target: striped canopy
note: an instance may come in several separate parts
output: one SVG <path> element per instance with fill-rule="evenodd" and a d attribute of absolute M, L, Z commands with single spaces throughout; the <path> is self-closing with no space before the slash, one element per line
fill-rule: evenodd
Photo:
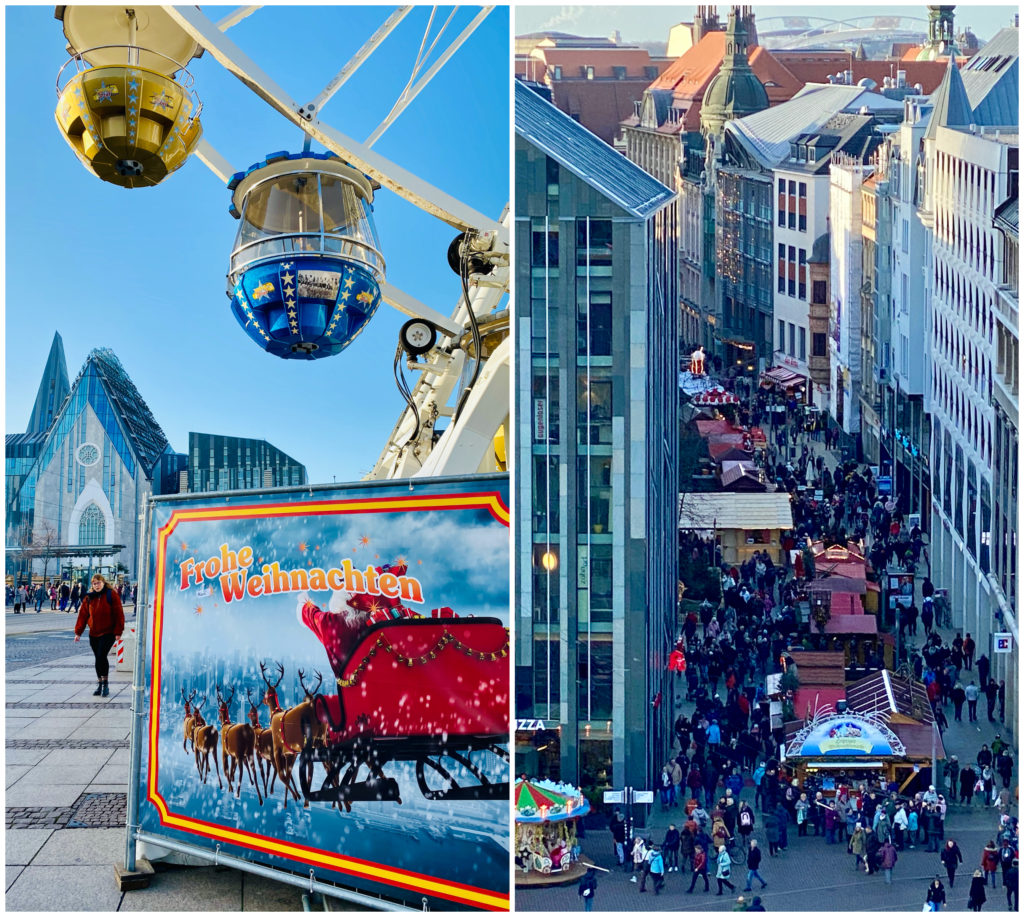
<path fill-rule="evenodd" d="M 549 780 L 528 781 L 524 778 L 516 781 L 513 797 L 515 802 L 517 823 L 532 822 L 537 823 L 563 820 L 582 816 L 590 810 L 590 803 L 577 788 L 567 784 L 555 783 Z"/>

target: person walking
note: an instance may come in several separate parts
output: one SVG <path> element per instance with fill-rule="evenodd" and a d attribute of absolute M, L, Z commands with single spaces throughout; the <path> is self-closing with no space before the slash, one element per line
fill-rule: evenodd
<path fill-rule="evenodd" d="M 949 882 L 949 887 L 953 889 L 955 882 L 955 875 L 958 864 L 963 861 L 962 853 L 954 840 L 948 839 L 940 855 L 941 860 L 946 869 Z"/>
<path fill-rule="evenodd" d="M 864 861 L 866 854 L 866 836 L 863 828 L 858 822 L 849 841 L 848 846 L 849 852 L 854 855 L 854 869 L 858 870 Z"/>
<path fill-rule="evenodd" d="M 659 895 L 664 884 L 665 865 L 661 850 L 656 846 L 652 848 L 648 864 L 650 875 L 652 876 L 655 895 Z M 645 890 L 642 884 L 640 891 Z"/>
<path fill-rule="evenodd" d="M 699 876 L 704 882 L 704 891 L 709 892 L 710 888 L 708 876 L 708 871 L 707 854 L 705 850 L 701 845 L 697 845 L 694 850 L 694 867 L 691 879 L 690 887 L 687 889 L 687 893 L 692 893 Z"/>
<path fill-rule="evenodd" d="M 35 602 L 36 614 L 41 613 L 42 607 L 44 600 L 47 596 L 46 585 L 41 583 L 36 589 L 35 596 Z"/>
<path fill-rule="evenodd" d="M 885 875 L 886 884 L 892 884 L 892 873 L 898 859 L 897 850 L 891 840 L 886 840 L 879 850 L 879 864 Z"/>
<path fill-rule="evenodd" d="M 987 703 L 987 715 L 989 722 L 995 722 L 995 710 L 999 689 L 998 685 L 994 679 L 990 679 L 985 687 L 984 692 Z"/>
<path fill-rule="evenodd" d="M 24 584 L 20 584 L 16 590 L 14 602 L 14 613 L 19 614 L 24 611 L 27 601 L 27 590 Z"/>
<path fill-rule="evenodd" d="M 645 859 L 647 851 L 644 841 L 641 837 L 635 836 L 633 840 L 633 847 L 631 853 L 631 857 L 633 873 L 630 880 L 631 883 L 638 883 L 636 872 L 641 872 Z"/>
<path fill-rule="evenodd" d="M 1007 910 L 1016 912 L 1019 907 L 1018 889 L 1019 885 L 1019 862 L 1017 857 L 1013 858 L 1010 868 L 1003 873 L 1003 885 L 1006 890 Z"/>
<path fill-rule="evenodd" d="M 968 706 L 968 718 L 969 722 L 977 722 L 977 707 L 980 694 L 980 689 L 972 680 L 964 690 L 966 699 Z"/>
<path fill-rule="evenodd" d="M 931 911 L 936 912 L 941 910 L 943 905 L 946 901 L 945 888 L 937 875 L 929 886 L 926 896 L 926 908 Z"/>
<path fill-rule="evenodd" d="M 746 882 L 745 891 L 752 891 L 752 882 L 755 878 L 761 882 L 762 889 L 767 887 L 767 884 L 759 872 L 759 868 L 762 857 L 762 852 L 758 846 L 756 839 L 751 839 L 747 857 L 747 864 L 748 872 Z"/>
<path fill-rule="evenodd" d="M 878 867 L 878 856 L 881 848 L 881 844 L 877 836 L 870 827 L 866 827 L 864 832 L 866 836 L 865 841 L 865 854 L 866 872 L 870 875 L 877 871 Z"/>
<path fill-rule="evenodd" d="M 997 888 L 996 877 L 996 873 L 1000 864 L 1000 853 L 994 840 L 990 840 L 982 852 L 981 863 L 981 868 L 984 873 L 986 884 L 990 881 L 993 888 Z"/>
<path fill-rule="evenodd" d="M 667 868 L 668 872 L 675 871 L 679 871 L 679 851 L 681 839 L 680 833 L 674 824 L 670 824 L 663 841 L 662 848 L 664 850 Z"/>
<path fill-rule="evenodd" d="M 597 878 L 596 871 L 592 866 L 588 866 L 587 870 L 580 880 L 578 888 L 578 895 L 583 899 L 584 905 L 584 910 L 588 912 L 592 911 L 597 888 Z"/>
<path fill-rule="evenodd" d="M 731 876 L 731 861 L 729 851 L 724 845 L 720 850 L 717 858 L 716 873 L 716 878 L 718 885 L 718 890 L 717 895 L 720 896 L 724 893 L 723 886 L 727 887 L 732 891 L 736 890 L 734 885 L 729 881 Z"/>
<path fill-rule="evenodd" d="M 968 909 L 974 911 L 981 911 L 982 907 L 986 900 L 986 880 L 981 871 L 976 869 L 972 878 L 968 900 Z"/>
<path fill-rule="evenodd" d="M 621 811 L 616 809 L 609 827 L 613 840 L 613 845 L 616 857 L 620 866 L 626 867 L 625 847 L 626 833 L 626 825 L 625 818 Z"/>
<path fill-rule="evenodd" d="M 79 641 L 85 629 L 89 628 L 89 642 L 95 658 L 95 667 L 98 679 L 97 689 L 93 692 L 94 696 L 109 696 L 108 680 L 109 666 L 108 655 L 116 639 L 122 635 L 125 624 L 123 609 L 118 595 L 102 575 L 94 574 L 91 581 L 91 589 L 81 607 L 74 630 L 75 642 Z"/>

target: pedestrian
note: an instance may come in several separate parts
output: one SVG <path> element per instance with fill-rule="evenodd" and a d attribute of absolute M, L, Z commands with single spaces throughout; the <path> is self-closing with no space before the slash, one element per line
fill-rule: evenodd
<path fill-rule="evenodd" d="M 886 884 L 892 884 L 892 873 L 898 859 L 897 851 L 891 840 L 886 840 L 879 850 L 879 864 L 885 875 Z"/>
<path fill-rule="evenodd" d="M 652 877 L 655 895 L 659 895 L 664 883 L 664 878 L 665 868 L 663 856 L 659 847 L 653 847 L 648 861 L 649 867 L 649 872 Z M 644 887 L 642 884 L 640 891 L 644 891 Z"/>
<path fill-rule="evenodd" d="M 999 712 L 999 722 L 1005 722 L 1006 687 L 1005 680 L 1000 680 L 997 693 Z"/>
<path fill-rule="evenodd" d="M 68 603 L 70 592 L 70 585 L 65 581 L 62 582 L 59 588 L 59 609 L 65 612 L 69 612 Z"/>
<path fill-rule="evenodd" d="M 51 583 L 49 590 L 50 604 L 51 611 L 57 610 L 58 594 L 56 583 Z"/>
<path fill-rule="evenodd" d="M 45 584 L 41 584 L 36 588 L 35 597 L 35 606 L 37 614 L 41 612 L 44 599 L 47 595 Z"/>
<path fill-rule="evenodd" d="M 848 851 L 854 855 L 855 862 L 854 865 L 855 870 L 859 869 L 863 862 L 866 854 L 866 836 L 863 828 L 858 822 L 848 843 Z"/>
<path fill-rule="evenodd" d="M 748 911 L 765 912 L 765 908 L 763 905 L 762 900 L 759 896 L 755 896 L 752 901 Z"/>
<path fill-rule="evenodd" d="M 978 659 L 976 665 L 980 682 L 980 689 L 984 690 L 989 678 L 990 662 L 986 654 L 982 654 Z"/>
<path fill-rule="evenodd" d="M 588 866 L 587 870 L 580 880 L 578 888 L 578 895 L 583 898 L 584 906 L 584 910 L 588 912 L 592 911 L 597 888 L 597 878 L 596 871 L 592 866 Z"/>
<path fill-rule="evenodd" d="M 1015 856 L 1009 869 L 1003 873 L 1003 885 L 1006 890 L 1007 910 L 1015 912 L 1019 909 L 1019 904 L 1018 890 L 1019 882 L 1019 861 Z"/>
<path fill-rule="evenodd" d="M 93 696 L 109 696 L 108 680 L 109 666 L 108 655 L 116 639 L 122 635 L 125 623 L 120 598 L 101 574 L 94 574 L 91 581 L 91 589 L 80 609 L 74 630 L 76 643 L 80 640 L 82 634 L 88 625 L 90 646 L 94 654 L 98 684 Z"/>
<path fill-rule="evenodd" d="M 994 679 L 989 680 L 984 689 L 987 703 L 987 714 L 989 722 L 995 722 L 995 709 L 998 697 L 999 689 L 998 685 Z"/>
<path fill-rule="evenodd" d="M 984 873 L 986 883 L 990 882 L 993 888 L 997 887 L 996 878 L 996 873 L 1000 864 L 1000 852 L 994 840 L 990 840 L 982 852 L 981 863 L 981 868 Z"/>
<path fill-rule="evenodd" d="M 866 836 L 865 839 L 865 856 L 866 872 L 870 875 L 877 871 L 878 867 L 878 855 L 882 845 L 871 827 L 866 827 L 864 832 Z"/>
<path fill-rule="evenodd" d="M 631 857 L 633 869 L 633 874 L 631 878 L 631 883 L 637 883 L 637 873 L 642 871 L 647 851 L 644 841 L 641 837 L 635 836 L 633 842 Z"/>
<path fill-rule="evenodd" d="M 613 838 L 613 844 L 615 852 L 619 865 L 625 867 L 626 863 L 625 854 L 625 842 L 626 828 L 625 817 L 618 808 L 616 808 L 609 828 Z"/>
<path fill-rule="evenodd" d="M 748 910 L 748 903 L 743 895 L 737 897 L 732 909 L 733 912 L 743 912 Z"/>
<path fill-rule="evenodd" d="M 955 881 L 955 875 L 958 864 L 963 861 L 962 854 L 954 840 L 948 840 L 940 855 L 941 860 L 946 869 L 949 882 L 949 887 L 953 888 Z"/>
<path fill-rule="evenodd" d="M 767 884 L 759 872 L 759 868 L 762 857 L 762 852 L 758 846 L 756 839 L 751 839 L 747 857 L 747 864 L 748 872 L 746 882 L 745 891 L 752 891 L 752 882 L 755 878 L 761 882 L 762 889 L 767 887 Z"/>
<path fill-rule="evenodd" d="M 981 911 L 982 907 L 986 900 L 986 880 L 983 876 L 981 870 L 975 870 L 972 880 L 969 892 L 968 905 L 968 909 L 974 911 Z"/>
<path fill-rule="evenodd" d="M 694 889 L 698 877 L 702 878 L 704 883 L 704 891 L 709 892 L 710 888 L 708 874 L 707 854 L 703 846 L 697 845 L 694 850 L 694 868 L 690 885 L 686 893 L 692 893 Z"/>
<path fill-rule="evenodd" d="M 980 691 L 976 684 L 972 680 L 964 690 L 966 699 L 968 706 L 968 716 L 969 722 L 977 722 L 977 707 Z"/>
<path fill-rule="evenodd" d="M 681 838 L 680 833 L 674 824 L 670 824 L 665 836 L 662 846 L 665 856 L 667 868 L 667 872 L 679 871 L 679 853 Z"/>
<path fill-rule="evenodd" d="M 946 900 L 945 889 L 937 875 L 929 886 L 926 896 L 926 908 L 932 912 L 940 911 Z"/>
<path fill-rule="evenodd" d="M 731 876 L 731 861 L 729 851 L 724 845 L 720 850 L 717 858 L 716 869 L 716 878 L 718 885 L 718 890 L 717 895 L 720 896 L 724 893 L 723 886 L 727 887 L 732 891 L 736 890 L 734 885 L 729 881 Z"/>

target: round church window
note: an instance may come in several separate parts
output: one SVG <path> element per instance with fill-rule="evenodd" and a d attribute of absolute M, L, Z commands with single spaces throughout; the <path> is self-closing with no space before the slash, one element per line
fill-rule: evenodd
<path fill-rule="evenodd" d="M 99 451 L 96 446 L 90 443 L 84 443 L 77 449 L 77 461 L 82 465 L 87 467 L 95 464 L 99 461 L 100 455 Z"/>

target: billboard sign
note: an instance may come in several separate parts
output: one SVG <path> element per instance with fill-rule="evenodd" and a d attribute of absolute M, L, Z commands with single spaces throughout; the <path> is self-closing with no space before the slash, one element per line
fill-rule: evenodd
<path fill-rule="evenodd" d="M 509 521 L 507 476 L 485 476 L 159 498 L 150 503 L 146 664 L 136 668 L 136 685 L 144 691 L 146 720 L 135 736 L 141 749 L 138 823 L 147 842 L 164 838 L 350 890 L 378 895 L 419 908 L 426 895 L 432 909 L 509 909 Z"/>

